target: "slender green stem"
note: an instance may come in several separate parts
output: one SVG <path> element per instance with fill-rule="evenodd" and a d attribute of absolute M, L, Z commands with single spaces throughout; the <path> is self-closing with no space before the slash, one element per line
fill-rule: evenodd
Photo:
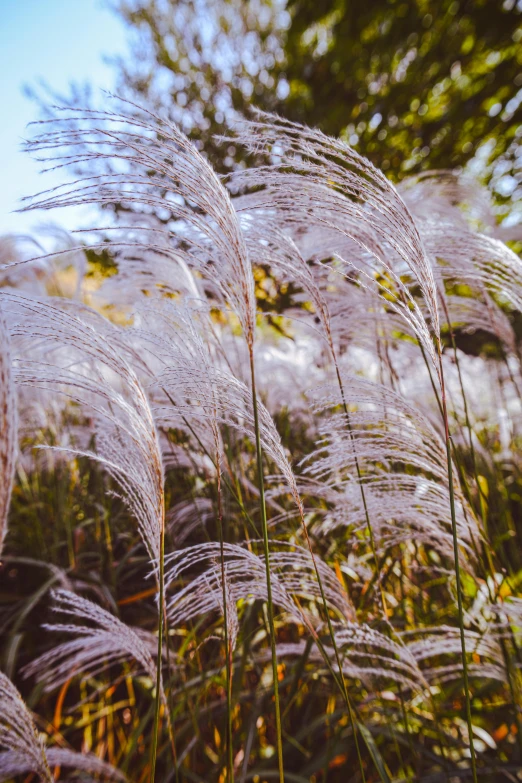
<path fill-rule="evenodd" d="M 482 494 L 479 478 L 473 439 L 473 434 L 463 379 L 460 366 L 455 338 L 450 319 L 445 297 L 441 296 L 446 317 L 447 324 L 452 344 L 464 408 L 465 420 L 469 438 L 469 444 L 475 481 L 479 495 Z M 517 737 L 522 758 L 522 728 L 512 675 L 509 656 L 504 638 L 501 637 L 500 642 L 506 674 L 514 709 L 515 718 L 517 726 Z M 495 571 L 489 547 L 483 544 L 482 549 L 485 555 L 493 582 L 495 577 Z M 492 590 L 489 580 L 485 579 L 490 599 L 493 604 L 498 604 L 498 594 Z M 480 511 L 484 532 L 488 532 L 483 509 L 483 504 L 479 502 Z"/>
<path fill-rule="evenodd" d="M 219 454 L 217 451 L 216 455 L 217 477 L 218 519 L 218 532 L 220 548 L 220 554 L 222 589 L 224 629 L 225 659 L 226 681 L 226 709 L 227 713 L 226 730 L 227 762 L 227 781 L 233 783 L 234 779 L 233 762 L 232 721 L 232 653 L 229 640 L 228 623 L 227 596 L 224 551 L 223 521 L 222 512 L 221 485 L 221 473 L 219 461 Z"/>
<path fill-rule="evenodd" d="M 340 678 L 336 677 L 330 663 L 328 654 L 311 624 L 307 624 L 315 640 L 324 659 L 332 673 L 340 689 L 346 705 L 355 744 L 359 767 L 363 783 L 365 783 L 365 776 L 358 738 L 357 728 L 353 709 L 346 684 L 338 647 L 335 638 L 322 581 L 312 548 L 311 543 L 305 523 L 301 504 L 299 508 L 302 524 L 318 582 L 327 621 L 328 628 L 333 647 Z"/>
<path fill-rule="evenodd" d="M 327 621 L 329 632 L 333 647 L 339 674 L 337 678 L 331 666 L 328 654 L 312 626 L 307 624 L 328 667 L 334 676 L 334 680 L 339 686 L 346 704 L 355 744 L 362 781 L 365 783 L 365 776 L 358 738 L 357 727 L 353 708 L 349 696 L 343 671 L 338 647 L 335 638 L 322 581 L 305 522 L 303 509 L 300 500 L 296 497 L 302 525 L 319 587 Z M 255 378 L 253 358 L 253 354 L 251 353 L 252 386 L 254 403 L 254 412 L 256 436 L 256 446 L 258 453 L 258 470 L 261 476 L 260 483 L 260 491 L 263 525 L 263 534 L 265 549 L 265 562 L 269 563 L 268 541 L 266 521 L 266 509 L 264 509 L 264 485 L 262 479 L 262 470 L 261 451 L 257 410 L 257 400 L 255 390 Z M 272 644 L 272 662 L 274 667 L 275 651 L 275 644 Z M 269 575 L 267 571 L 267 589 L 269 585 Z M 280 763 L 280 777 L 282 773 L 282 763 Z M 271 586 L 269 594 L 271 604 Z M 272 639 L 274 639 L 273 632 L 271 628 Z M 276 709 L 276 724 L 277 722 L 277 707 Z M 270 611 L 269 613 L 269 625 L 270 623 Z"/>
<path fill-rule="evenodd" d="M 473 733 L 467 659 L 464 626 L 464 616 L 459 556 L 459 550 L 455 506 L 451 446 L 451 440 L 449 432 L 449 426 L 442 359 L 442 352 L 440 342 L 438 340 L 438 348 L 441 390 L 441 402 L 444 421 L 450 503 L 456 582 L 460 636 L 461 644 L 466 711 L 470 747 L 473 782 L 478 783 L 475 752 L 473 738 Z"/>
<path fill-rule="evenodd" d="M 385 619 L 387 619 L 387 607 L 380 576 L 380 563 L 378 558 L 373 530 L 370 520 L 360 466 L 350 417 L 338 364 L 334 352 L 334 362 L 345 415 L 356 467 L 357 477 L 364 509 L 366 523 L 375 564 L 382 605 Z"/>
<path fill-rule="evenodd" d="M 168 621 L 166 609 L 166 603 L 164 598 L 163 605 L 163 614 L 164 632 L 166 652 L 169 689 L 169 693 L 165 700 L 165 706 L 167 710 L 167 725 L 172 752 L 175 774 L 175 783 L 179 783 L 179 774 L 177 754 L 174 733 L 171 716 L 172 710 L 172 706 L 171 699 L 173 690 L 172 683 L 170 656 Z"/>
<path fill-rule="evenodd" d="M 150 783 L 154 783 L 156 763 L 158 738 L 162 683 L 161 676 L 162 653 L 163 643 L 163 623 L 164 601 L 164 565 L 165 543 L 165 528 L 164 519 L 162 519 L 160 535 L 159 579 L 158 643 L 156 689 L 155 700 L 154 719 L 153 736 L 151 748 L 151 762 Z"/>
<path fill-rule="evenodd" d="M 242 513 L 251 526 L 257 538 L 260 535 L 255 524 L 246 510 L 240 496 L 224 475 L 221 475 L 221 480 L 228 490 L 238 505 Z M 217 469 L 218 465 L 214 460 L 212 456 L 208 451 L 203 443 L 184 415 L 182 419 L 193 435 L 205 454 L 212 462 Z"/>
<path fill-rule="evenodd" d="M 270 638 L 273 676 L 277 750 L 279 774 L 280 783 L 284 783 L 284 772 L 282 746 L 282 734 L 279 698 L 278 671 L 274 620 L 273 609 L 268 536 L 268 529 L 264 488 L 263 463 L 256 389 L 253 345 L 249 347 L 254 424 L 255 434 L 258 479 L 261 521 L 262 525 L 264 557 L 265 561 L 269 630 Z"/>

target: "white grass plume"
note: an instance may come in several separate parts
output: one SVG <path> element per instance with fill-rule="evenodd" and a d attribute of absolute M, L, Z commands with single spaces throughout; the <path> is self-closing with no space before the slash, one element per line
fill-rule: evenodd
<path fill-rule="evenodd" d="M 421 668 L 428 682 L 433 683 L 442 683 L 462 678 L 462 669 L 460 633 L 458 628 L 442 625 L 435 628 L 423 628 L 407 633 L 403 637 L 408 649 Z M 479 658 L 480 662 L 471 662 L 469 666 L 470 675 L 476 678 L 491 679 L 506 683 L 507 677 L 496 630 L 492 627 L 493 633 L 479 632 L 466 628 L 466 647 L 469 653 Z"/>
<path fill-rule="evenodd" d="M 147 397 L 136 374 L 117 347 L 113 347 L 103 332 L 98 332 L 88 323 L 48 301 L 39 301 L 0 291 L 0 300 L 4 300 L 9 313 L 11 334 L 19 338 L 29 338 L 38 345 L 40 352 L 45 346 L 47 362 L 22 359 L 16 371 L 17 384 L 48 390 L 54 389 L 62 392 L 91 412 L 98 421 L 97 434 L 97 453 L 70 449 L 71 453 L 83 454 L 97 460 L 116 480 L 124 491 L 124 498 L 136 518 L 140 532 L 151 557 L 158 562 L 160 533 L 164 513 L 163 470 L 157 433 Z M 64 362 L 75 369 L 62 368 Z M 121 391 L 113 383 L 117 378 Z"/>
<path fill-rule="evenodd" d="M 78 753 L 67 748 L 51 747 L 46 750 L 47 763 L 51 766 L 67 767 L 75 770 L 90 773 L 97 778 L 82 776 L 82 780 L 97 780 L 99 775 L 103 779 L 119 781 L 123 782 L 127 780 L 126 776 L 111 764 L 104 761 L 91 753 Z M 8 751 L 4 753 L 0 752 L 0 782 L 11 780 L 16 775 L 31 773 L 39 774 L 32 762 L 26 755 L 20 755 L 13 751 Z"/>
<path fill-rule="evenodd" d="M 395 256 L 421 287 L 434 335 L 439 334 L 439 319 L 435 284 L 430 263 L 424 251 L 420 236 L 410 213 L 397 192 L 384 175 L 342 141 L 271 115 L 261 113 L 259 121 L 245 122 L 238 126 L 236 139 L 250 151 L 272 156 L 272 164 L 239 172 L 231 179 L 235 186 L 261 186 L 262 190 L 252 195 L 249 208 L 276 210 L 293 225 L 299 224 L 304 233 L 309 225 L 319 225 L 331 233 L 348 237 L 389 275 L 405 301 L 398 299 L 392 304 L 414 327 L 435 367 L 437 363 L 432 338 L 425 320 L 389 258 Z M 376 283 L 373 275 L 344 257 L 365 276 L 368 285 Z"/>
<path fill-rule="evenodd" d="M 516 338 L 510 321 L 507 315 L 487 293 L 485 290 L 473 297 L 467 296 L 446 295 L 446 303 L 452 329 L 459 329 L 466 333 L 472 334 L 478 330 L 483 330 L 497 337 L 499 341 L 506 351 L 513 356 L 517 356 Z"/>
<path fill-rule="evenodd" d="M 343 672 L 346 677 L 362 680 L 369 689 L 378 688 L 391 683 L 418 692 L 426 688 L 426 681 L 413 655 L 407 648 L 365 624 L 361 625 L 347 621 L 334 623 L 335 639 L 340 652 Z M 278 648 L 278 655 L 282 658 L 301 656 L 304 650 L 304 642 L 298 643 L 279 643 Z M 327 640 L 323 646 L 334 670 L 338 670 L 335 654 Z M 309 660 L 317 666 L 325 661 L 318 649 L 312 648 Z"/>
<path fill-rule="evenodd" d="M 177 126 L 165 119 L 125 101 L 118 101 L 125 107 L 123 112 L 105 112 L 65 109 L 63 118 L 47 121 L 40 136 L 27 143 L 28 152 L 44 153 L 44 159 L 54 168 L 69 167 L 75 168 L 84 163 L 98 166 L 96 175 L 82 177 L 75 182 L 39 195 L 28 204 L 26 209 L 45 209 L 91 203 L 108 206 L 120 203 L 142 211 L 145 215 L 142 227 L 135 218 L 131 228 L 135 238 L 130 245 L 151 247 L 150 221 L 147 216 L 151 208 L 159 209 L 172 220 L 182 221 L 194 235 L 189 239 L 194 250 L 202 243 L 207 258 L 203 262 L 194 254 L 193 261 L 198 266 L 204 265 L 208 274 L 219 286 L 226 300 L 231 303 L 240 318 L 248 343 L 253 345 L 255 322 L 255 299 L 251 269 L 244 242 L 230 198 L 213 169 Z M 141 229 L 145 232 L 144 242 L 140 238 Z M 157 227 L 161 237 L 163 229 Z"/>
<path fill-rule="evenodd" d="M 99 758 L 91 753 L 78 753 L 66 748 L 51 747 L 47 749 L 47 758 L 50 765 L 70 768 L 74 770 L 91 773 L 97 777 L 100 776 L 105 779 L 125 782 L 127 779 L 125 775 L 111 764 Z"/>
<path fill-rule="evenodd" d="M 168 601 L 169 622 L 176 627 L 188 622 L 192 619 L 221 609 L 222 599 L 221 569 L 218 562 L 219 544 L 210 542 L 171 553 L 166 559 L 166 586 L 185 575 L 189 576 L 195 568 L 197 575 L 191 579 L 186 586 L 176 592 Z M 303 608 L 295 602 L 294 596 L 302 600 L 320 601 L 321 597 L 310 554 L 306 549 L 271 540 L 271 559 L 270 560 L 274 603 L 299 622 L 303 622 Z M 266 600 L 267 594 L 264 562 L 262 555 L 257 555 L 245 546 L 224 543 L 225 571 L 228 595 L 233 608 L 240 600 L 252 599 Z M 326 564 L 316 557 L 328 605 L 342 618 L 354 619 L 355 615 L 352 604 L 336 576 Z"/>
<path fill-rule="evenodd" d="M 67 590 L 56 590 L 51 593 L 53 600 L 53 610 L 62 613 L 83 624 L 63 623 L 44 624 L 43 629 L 56 633 L 74 635 L 73 639 L 59 644 L 43 654 L 25 667 L 24 676 L 34 676 L 43 684 L 46 691 L 50 691 L 58 687 L 76 674 L 83 677 L 96 675 L 112 665 L 132 661 L 137 662 L 143 671 L 155 682 L 157 673 L 156 665 L 150 652 L 152 636 L 148 640 L 144 631 L 138 632 L 98 605 Z"/>
<path fill-rule="evenodd" d="M 466 282 L 473 288 L 484 288 L 500 301 L 517 310 L 522 310 L 522 261 L 508 246 L 498 239 L 458 225 L 453 221 L 427 220 L 420 224 L 426 251 L 432 260 L 432 264 L 438 276 L 449 281 L 453 280 Z"/>
<path fill-rule="evenodd" d="M 44 744 L 37 731 L 33 719 L 20 694 L 14 684 L 0 671 L 0 748 L 5 748 L 4 752 L 0 752 L 0 772 L 4 780 L 21 771 L 16 765 L 23 763 L 27 765 L 26 769 L 33 771 L 49 783 L 53 780 L 45 753 Z"/>
<path fill-rule="evenodd" d="M 499 231 L 492 204 L 491 193 L 473 176 L 466 172 L 441 169 L 443 170 L 430 170 L 414 174 L 402 180 L 398 187 L 398 191 L 412 213 L 417 220 L 433 219 L 445 221 L 451 220 L 454 224 L 474 228 L 489 233 Z"/>
<path fill-rule="evenodd" d="M 207 525 L 214 517 L 214 511 L 212 502 L 209 498 L 203 497 L 196 497 L 190 500 L 181 500 L 169 509 L 166 516 L 166 521 L 167 527 L 174 540 L 176 547 L 181 546 L 186 539 L 194 535 L 194 532 L 199 529 L 205 529 Z"/>
<path fill-rule="evenodd" d="M 202 420 L 207 421 L 212 431 L 216 452 L 222 454 L 218 424 L 231 427 L 251 440 L 255 440 L 251 390 L 229 370 L 212 341 L 212 324 L 208 314 L 168 305 L 163 308 L 162 328 L 159 336 L 143 329 L 139 332 L 146 340 L 165 368 L 152 381 L 151 388 L 156 389 L 160 395 L 153 407 L 154 415 L 161 427 L 176 426 L 186 417 L 199 428 Z M 280 471 L 298 507 L 301 503 L 293 470 L 272 417 L 264 405 L 258 400 L 258 412 L 263 450 Z"/>
<path fill-rule="evenodd" d="M 359 377 L 343 375 L 343 387 L 352 407 L 350 414 L 351 433 L 347 430 L 345 414 L 330 412 L 342 403 L 336 387 L 325 387 L 313 393 L 312 406 L 316 413 L 329 413 L 318 428 L 322 439 L 313 453 L 304 460 L 306 474 L 316 481 L 310 492 L 334 504 L 335 511 L 324 532 L 333 525 L 345 524 L 356 529 L 363 528 L 364 510 L 355 485 L 356 459 L 363 469 L 362 479 L 365 489 L 368 511 L 376 530 L 376 535 L 382 545 L 408 540 L 413 528 L 425 543 L 432 545 L 452 561 L 451 522 L 446 514 L 449 507 L 445 446 L 438 432 L 423 414 L 392 389 Z M 472 559 L 472 539 L 479 540 L 480 534 L 474 515 L 466 503 L 456 477 L 454 483 L 458 532 L 461 545 Z"/>

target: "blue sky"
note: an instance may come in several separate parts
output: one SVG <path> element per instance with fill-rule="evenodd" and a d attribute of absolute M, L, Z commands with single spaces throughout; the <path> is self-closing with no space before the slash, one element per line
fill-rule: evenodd
<path fill-rule="evenodd" d="M 20 150 L 21 139 L 27 135 L 26 125 L 38 117 L 38 107 L 23 95 L 23 84 L 35 85 L 43 78 L 54 90 L 66 92 L 70 82 L 89 83 L 96 89 L 111 89 L 114 85 L 114 70 L 104 62 L 104 56 L 124 53 L 126 49 L 126 33 L 124 25 L 103 0 L 0 0 L 0 104 L 2 108 L 0 126 L 0 234 L 27 232 L 38 225 L 49 221 L 49 213 L 10 214 L 16 209 L 19 198 L 58 183 L 58 175 L 39 175 L 39 165 Z M 76 227 L 84 214 L 72 208 L 53 214 L 54 221 L 68 228 Z"/>

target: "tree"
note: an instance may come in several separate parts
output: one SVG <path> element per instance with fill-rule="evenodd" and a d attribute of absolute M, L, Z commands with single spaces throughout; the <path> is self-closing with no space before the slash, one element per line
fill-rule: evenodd
<path fill-rule="evenodd" d="M 123 0 L 119 4 L 119 12 L 131 30 L 131 56 L 117 59 L 119 76 L 118 93 L 150 107 L 164 110 L 206 153 L 218 170 L 227 171 L 233 167 L 240 155 L 232 144 L 228 150 L 214 141 L 215 134 L 222 132 L 238 113 L 242 115 L 251 103 L 275 111 L 286 92 L 286 81 L 282 75 L 285 61 L 284 32 L 291 20 L 283 0 L 253 0 L 249 2 L 212 0 Z"/>
<path fill-rule="evenodd" d="M 168 109 L 222 171 L 235 166 L 239 156 L 232 145 L 224 154 L 211 138 L 228 121 L 254 104 L 345 138 L 394 179 L 426 169 L 458 167 L 473 159 L 476 171 L 490 180 L 499 199 L 519 200 L 522 195 L 520 142 L 522 121 L 522 3 L 509 0 L 375 0 L 367 4 L 357 0 L 256 0 L 246 3 L 236 0 L 121 0 L 118 11 L 133 30 L 131 59 L 119 61 L 120 89 L 127 95 Z"/>

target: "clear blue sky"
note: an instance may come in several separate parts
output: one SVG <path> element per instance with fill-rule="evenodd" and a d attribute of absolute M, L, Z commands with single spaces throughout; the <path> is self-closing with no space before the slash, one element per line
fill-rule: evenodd
<path fill-rule="evenodd" d="M 16 209 L 18 198 L 57 184 L 59 175 L 38 175 L 39 165 L 19 150 L 21 141 L 26 134 L 26 125 L 38 117 L 38 107 L 23 95 L 23 84 L 36 85 L 42 78 L 55 90 L 66 93 L 70 82 L 89 83 L 96 89 L 111 89 L 115 85 L 113 68 L 104 63 L 104 57 L 126 52 L 126 33 L 124 25 L 109 8 L 106 0 L 0 0 L 0 234 L 27 232 L 33 227 L 49 220 L 49 213 L 9 214 Z M 74 228 L 84 215 L 72 208 L 52 214 L 54 221 L 68 228 Z"/>

